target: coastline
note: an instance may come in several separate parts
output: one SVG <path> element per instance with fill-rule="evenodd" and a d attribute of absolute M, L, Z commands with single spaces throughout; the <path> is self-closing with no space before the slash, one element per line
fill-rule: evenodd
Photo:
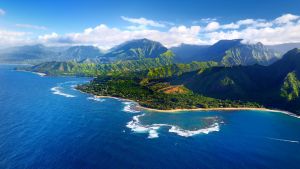
<path fill-rule="evenodd" d="M 14 70 L 16 71 L 23 72 L 27 72 L 32 73 L 38 75 L 42 77 L 47 76 L 47 74 L 46 73 L 36 72 L 23 70 Z"/>
<path fill-rule="evenodd" d="M 278 109 L 261 108 L 245 107 L 236 107 L 216 108 L 202 108 L 182 109 L 177 109 L 163 110 L 151 108 L 144 107 L 142 106 L 136 101 L 124 98 L 117 97 L 111 96 L 100 96 L 89 93 L 84 92 L 75 88 L 73 88 L 80 92 L 84 93 L 89 94 L 97 98 L 109 98 L 126 101 L 130 102 L 134 102 L 136 104 L 135 107 L 136 108 L 140 110 L 163 113 L 175 113 L 186 112 L 205 111 L 237 111 L 242 110 L 259 111 L 263 111 L 279 113 L 285 114 L 300 119 L 300 115 L 287 111 Z M 36 72 L 23 70 L 16 70 L 19 71 L 28 72 L 39 75 L 39 76 L 44 77 L 42 76 L 47 76 L 47 74 L 43 73 Z"/>
<path fill-rule="evenodd" d="M 133 100 L 122 98 L 110 96 L 100 96 L 91 94 L 95 97 L 98 98 L 109 98 L 126 101 L 133 102 L 137 105 L 134 106 L 139 110 L 143 110 L 152 112 L 163 113 L 176 113 L 187 112 L 206 111 L 238 111 L 242 110 L 259 111 L 272 112 L 285 114 L 296 118 L 300 118 L 300 115 L 298 115 L 294 113 L 288 111 L 276 109 L 262 108 L 243 107 L 236 107 L 218 108 L 203 108 L 185 109 L 176 109 L 164 110 L 149 108 L 141 106 L 139 103 Z M 78 90 L 81 92 L 83 91 Z M 84 91 L 83 93 L 85 93 Z"/>

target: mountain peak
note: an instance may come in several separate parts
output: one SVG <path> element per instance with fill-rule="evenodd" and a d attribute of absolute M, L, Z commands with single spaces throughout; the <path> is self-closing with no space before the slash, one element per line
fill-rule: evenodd
<path fill-rule="evenodd" d="M 162 54 L 169 50 L 159 42 L 158 42 L 144 38 L 142 39 L 136 39 L 125 42 L 111 49 L 109 53 L 108 53 L 103 57 L 113 58 L 113 60 L 135 60 L 143 58 L 153 58 L 158 57 Z"/>
<path fill-rule="evenodd" d="M 287 52 L 287 55 L 289 53 L 296 54 L 300 53 L 300 48 L 295 48 Z"/>

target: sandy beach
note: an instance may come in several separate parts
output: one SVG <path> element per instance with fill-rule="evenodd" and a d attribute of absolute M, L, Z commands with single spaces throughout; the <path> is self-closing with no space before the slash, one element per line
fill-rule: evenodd
<path fill-rule="evenodd" d="M 243 107 L 236 107 L 218 108 L 204 108 L 186 109 L 178 109 L 162 110 L 144 107 L 138 104 L 138 102 L 128 99 L 121 98 L 110 96 L 96 96 L 95 94 L 95 97 L 100 98 L 109 98 L 126 101 L 132 102 L 136 103 L 136 106 L 134 108 L 141 110 L 149 111 L 153 112 L 166 113 L 174 113 L 187 112 L 206 111 L 237 111 L 242 110 L 259 111 L 263 111 L 270 112 L 281 113 L 292 116 L 298 118 L 300 118 L 300 116 L 294 113 L 283 110 L 274 109 L 262 108 Z"/>

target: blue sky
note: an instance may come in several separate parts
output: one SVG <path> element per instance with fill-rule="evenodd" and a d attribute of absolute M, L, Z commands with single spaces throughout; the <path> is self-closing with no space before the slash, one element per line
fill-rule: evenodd
<path fill-rule="evenodd" d="M 279 27 L 287 31 L 289 29 L 294 30 L 298 28 L 298 15 L 300 15 L 300 1 L 296 0 L 214 0 L 207 1 L 193 0 L 176 1 L 166 0 L 154 0 L 150 1 L 142 0 L 121 1 L 113 0 L 106 1 L 88 0 L 83 1 L 79 0 L 54 0 L 50 1 L 32 0 L 2 0 L 0 3 L 0 35 L 3 35 L 1 40 L 3 41 L 5 36 L 12 35 L 16 35 L 16 39 L 9 41 L 11 45 L 38 43 L 42 43 L 56 45 L 73 45 L 82 44 L 99 46 L 101 48 L 108 48 L 129 39 L 144 37 L 160 41 L 167 46 L 173 46 L 182 43 L 190 43 L 197 44 L 212 43 L 222 38 L 243 38 L 249 41 L 252 39 L 246 36 L 242 31 L 249 31 L 250 34 L 261 29 L 270 32 L 267 27 L 278 31 Z M 270 35 L 267 37 L 261 37 L 254 33 L 253 37 L 266 43 L 275 42 L 279 43 L 300 41 L 300 38 L 289 35 L 289 38 L 275 40 L 266 40 Z M 275 23 L 275 19 L 286 15 L 285 23 Z M 110 35 L 117 34 L 122 37 L 119 41 L 113 36 L 111 40 L 105 34 Z M 174 37 L 183 33 L 187 34 L 177 39 Z M 94 36 L 83 36 L 89 32 Z M 244 24 L 238 24 L 239 21 L 244 21 Z M 255 27 L 255 30 L 247 30 L 253 27 Z M 292 28 L 290 24 L 295 24 Z M 102 39 L 109 39 L 105 41 Z"/>

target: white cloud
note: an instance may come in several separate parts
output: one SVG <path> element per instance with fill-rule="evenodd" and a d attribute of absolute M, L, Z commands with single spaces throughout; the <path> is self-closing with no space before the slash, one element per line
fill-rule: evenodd
<path fill-rule="evenodd" d="M 265 44 L 275 44 L 293 42 L 300 42 L 300 20 L 299 16 L 288 14 L 286 14 L 272 20 L 254 19 L 245 19 L 234 22 L 221 24 L 215 21 L 210 22 L 203 27 L 197 26 L 188 26 L 184 25 L 174 26 L 164 30 L 158 29 L 153 26 L 149 28 L 149 22 L 134 21 L 137 25 L 131 25 L 122 29 L 120 28 L 110 27 L 104 24 L 101 24 L 95 27 L 88 28 L 80 32 L 63 34 L 53 33 L 43 35 L 35 37 L 25 32 L 17 32 L 0 30 L 0 46 L 16 44 L 42 43 L 46 45 L 93 45 L 103 49 L 108 49 L 123 42 L 134 39 L 146 38 L 157 41 L 168 47 L 176 46 L 182 43 L 195 44 L 211 44 L 223 39 L 244 39 L 248 42 L 261 42 Z"/>
<path fill-rule="evenodd" d="M 217 21 L 217 18 L 200 18 L 202 19 L 192 21 L 193 25 L 194 24 L 207 23 L 205 24 L 215 21 Z"/>
<path fill-rule="evenodd" d="M 300 42 L 300 24 L 298 23 L 299 24 L 294 24 L 281 26 L 273 27 L 265 27 L 259 28 L 251 27 L 240 30 L 224 31 L 214 32 L 206 34 L 206 39 L 208 39 L 210 43 L 213 43 L 219 40 L 224 39 L 245 39 L 246 41 L 255 42 L 261 42 L 264 44 L 277 44 L 291 42 Z"/>
<path fill-rule="evenodd" d="M 236 23 L 241 26 L 242 25 L 249 25 L 254 24 L 257 22 L 255 20 L 251 19 L 247 19 L 243 20 L 240 20 Z"/>
<path fill-rule="evenodd" d="M 165 25 L 156 21 L 150 20 L 142 17 L 140 18 L 131 18 L 123 16 L 121 16 L 122 19 L 126 21 L 131 23 L 136 24 L 147 26 L 158 27 L 165 27 Z"/>
<path fill-rule="evenodd" d="M 46 30 L 48 29 L 44 26 L 42 26 L 27 24 L 16 24 L 16 27 L 29 29 L 42 30 Z"/>
<path fill-rule="evenodd" d="M 276 18 L 274 22 L 278 24 L 283 24 L 290 23 L 292 21 L 299 19 L 299 16 L 291 14 L 285 14 L 281 16 L 277 18 Z"/>
<path fill-rule="evenodd" d="M 80 33 L 76 33 L 63 35 L 60 36 L 54 33 L 48 35 L 40 36 L 38 39 L 44 43 L 50 43 L 55 45 L 60 44 L 63 42 L 74 44 L 86 44 L 98 46 L 100 48 L 104 49 L 108 49 L 123 42 L 134 39 L 146 38 L 158 41 L 168 47 L 175 46 L 184 43 L 200 44 L 204 42 L 199 39 L 198 35 L 200 31 L 200 26 L 194 26 L 188 27 L 184 26 L 172 27 L 168 31 L 164 32 L 156 30 L 123 30 L 116 28 L 111 28 L 103 24 L 102 24 L 94 28 L 89 28 Z"/>
<path fill-rule="evenodd" d="M 223 29 L 238 29 L 242 27 L 252 27 L 257 28 L 266 27 L 270 27 L 274 24 L 271 22 L 266 22 L 265 20 L 259 19 L 256 20 L 252 19 L 243 19 L 245 20 L 240 20 L 234 23 L 233 22 L 229 24 L 226 24 L 219 26 Z"/>
<path fill-rule="evenodd" d="M 240 25 L 233 23 L 229 23 L 231 24 L 226 24 L 221 26 L 223 30 L 224 29 L 237 29 L 241 26 Z"/>
<path fill-rule="evenodd" d="M 12 31 L 1 29 L 0 30 L 0 48 L 11 46 L 21 45 L 28 44 L 32 42 L 32 39 L 27 36 L 31 33 L 23 32 L 18 32 Z"/>
<path fill-rule="evenodd" d="M 0 8 L 0 16 L 1 16 L 5 15 L 6 11 Z"/>
<path fill-rule="evenodd" d="M 213 21 L 213 22 L 208 23 L 205 29 L 207 31 L 212 31 L 216 30 L 220 28 L 220 24 L 217 22 Z"/>

